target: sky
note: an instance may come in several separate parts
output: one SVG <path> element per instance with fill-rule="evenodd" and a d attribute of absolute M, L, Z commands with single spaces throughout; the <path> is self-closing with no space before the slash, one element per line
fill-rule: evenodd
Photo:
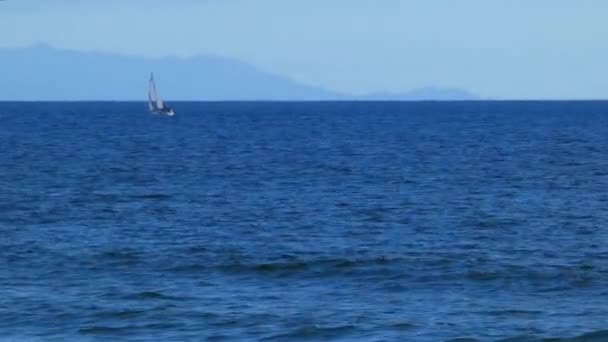
<path fill-rule="evenodd" d="M 608 27 L 606 20 L 608 1 L 600 0 L 243 0 L 0 0 L 0 48 L 22 47 L 43 43 L 59 48 L 153 57 L 164 56 L 190 56 L 210 54 L 229 57 L 250 63 L 264 70 L 286 76 L 303 83 L 345 93 L 360 94 L 382 91 L 401 92 L 424 86 L 459 88 L 473 92 L 485 98 L 508 99 L 608 99 Z"/>

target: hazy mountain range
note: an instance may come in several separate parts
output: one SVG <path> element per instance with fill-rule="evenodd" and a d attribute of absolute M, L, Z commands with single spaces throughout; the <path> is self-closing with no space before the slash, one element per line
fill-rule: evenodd
<path fill-rule="evenodd" d="M 154 71 L 161 95 L 168 100 L 463 100 L 478 99 L 475 95 L 460 89 L 423 88 L 404 93 L 377 93 L 364 96 L 354 96 L 302 84 L 285 77 L 263 71 L 249 64 L 229 58 L 210 56 L 202 56 L 190 58 L 148 58 L 116 55 L 94 52 L 81 52 L 57 49 L 43 45 L 14 49 L 0 49 L 0 100 L 145 100 L 149 72 Z"/>

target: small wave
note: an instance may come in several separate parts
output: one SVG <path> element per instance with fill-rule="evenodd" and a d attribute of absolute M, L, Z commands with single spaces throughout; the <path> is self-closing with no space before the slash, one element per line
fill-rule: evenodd
<path fill-rule="evenodd" d="M 148 330 L 159 330 L 174 329 L 183 325 L 182 324 L 165 322 L 160 322 L 158 323 L 154 323 L 138 326 L 128 326 L 114 327 L 94 325 L 92 326 L 82 327 L 77 331 L 83 335 L 100 335 L 123 336 L 127 334 L 130 334 L 139 329 Z"/>
<path fill-rule="evenodd" d="M 129 319 L 143 315 L 147 312 L 143 310 L 130 310 L 126 309 L 128 310 L 120 310 L 104 311 L 96 313 L 95 316 L 104 318 L 115 319 Z"/>
<path fill-rule="evenodd" d="M 329 278 L 351 276 L 396 281 L 377 283 L 386 285 L 385 289 L 399 292 L 404 290 L 402 281 L 407 278 L 416 283 L 472 282 L 481 284 L 512 283 L 519 281 L 538 286 L 538 291 L 553 291 L 561 289 L 582 288 L 592 286 L 605 280 L 604 267 L 586 267 L 575 267 L 567 265 L 531 265 L 502 262 L 488 259 L 467 257 L 459 258 L 460 254 L 440 253 L 423 256 L 410 253 L 399 256 L 379 256 L 375 255 L 331 258 L 332 257 L 280 257 L 274 260 L 256 260 L 247 256 L 242 256 L 216 261 L 205 255 L 196 258 L 167 265 L 166 270 L 170 272 L 187 273 L 193 274 L 197 273 L 216 272 L 227 274 L 250 275 L 268 277 L 317 277 Z M 538 313 L 528 312 L 504 312 L 503 315 L 533 315 Z"/>
<path fill-rule="evenodd" d="M 580 335 L 576 337 L 568 338 L 547 338 L 540 340 L 543 342 L 603 342 L 608 341 L 608 330 L 600 330 Z"/>
<path fill-rule="evenodd" d="M 48 341 L 48 340 L 41 338 L 36 338 L 28 336 L 19 336 L 9 337 L 3 336 L 1 337 L 0 338 L 0 342 L 44 342 Z"/>
<path fill-rule="evenodd" d="M 85 335 L 121 335 L 131 329 L 128 327 L 117 327 L 97 326 L 91 326 L 87 327 L 83 327 L 79 329 L 79 333 Z"/>
<path fill-rule="evenodd" d="M 418 328 L 418 326 L 414 324 L 406 322 L 399 322 L 391 325 L 391 328 L 398 330 L 404 331 L 405 330 L 410 330 Z"/>
<path fill-rule="evenodd" d="M 308 271 L 316 273 L 329 274 L 334 274 L 372 266 L 396 264 L 404 261 L 404 259 L 395 259 L 383 257 L 353 260 L 351 259 L 321 259 L 305 261 L 289 261 L 264 263 L 245 264 L 241 263 L 220 265 L 216 267 L 223 271 L 233 273 L 253 272 L 263 274 L 271 274 L 278 273 L 285 274 L 297 274 Z"/>
<path fill-rule="evenodd" d="M 168 270 L 172 272 L 181 273 L 197 273 L 202 272 L 207 270 L 211 267 L 210 266 L 202 264 L 187 264 L 183 265 L 178 265 L 169 267 Z"/>
<path fill-rule="evenodd" d="M 450 269 L 444 269 L 440 272 L 435 274 L 428 272 L 417 277 L 417 280 L 421 282 L 454 281 L 471 281 L 480 283 L 489 282 L 522 281 L 538 284 L 547 288 L 538 291 L 553 291 L 576 287 L 588 287 L 606 278 L 603 269 L 573 267 L 565 265 L 532 266 L 512 264 L 490 264 L 475 266 L 473 263 L 462 267 L 454 267 Z"/>
<path fill-rule="evenodd" d="M 207 341 L 216 341 L 233 340 L 234 338 L 235 337 L 228 335 L 212 335 L 207 338 Z"/>
<path fill-rule="evenodd" d="M 133 250 L 129 250 L 123 249 L 125 250 L 111 250 L 103 252 L 100 256 L 102 258 L 118 259 L 123 260 L 135 260 L 139 259 L 138 252 L 137 252 Z"/>
<path fill-rule="evenodd" d="M 481 313 L 494 316 L 501 317 L 514 317 L 529 316 L 533 316 L 542 315 L 543 313 L 542 311 L 528 310 L 506 309 L 508 310 L 498 310 L 481 312 Z"/>
<path fill-rule="evenodd" d="M 498 342 L 538 342 L 541 340 L 537 337 L 526 335 L 521 335 L 519 336 L 511 337 L 497 341 Z"/>
<path fill-rule="evenodd" d="M 261 340 L 266 341 L 279 341 L 295 339 L 296 340 L 312 340 L 314 341 L 339 338 L 350 334 L 356 331 L 356 327 L 351 325 L 344 325 L 346 326 L 330 327 L 304 326 L 296 329 L 289 333 L 271 336 Z"/>
<path fill-rule="evenodd" d="M 216 270 L 227 273 L 251 273 L 272 275 L 275 274 L 287 275 L 294 274 L 300 274 L 304 272 L 312 272 L 316 274 L 333 274 L 360 269 L 365 269 L 374 266 L 386 266 L 397 265 L 406 261 L 406 258 L 375 257 L 367 259 L 343 259 L 339 258 L 333 259 L 329 258 L 325 259 L 299 260 L 295 260 L 291 259 L 272 262 L 254 262 L 250 263 L 240 262 L 213 264 L 198 263 L 173 265 L 167 268 L 168 271 L 177 272 L 200 272 L 212 270 Z"/>
<path fill-rule="evenodd" d="M 151 330 L 159 330 L 161 331 L 175 329 L 181 327 L 185 326 L 184 325 L 183 323 L 171 322 L 159 322 L 157 323 L 152 323 L 143 325 L 139 327 L 138 328 L 138 329 Z"/>
<path fill-rule="evenodd" d="M 85 262 L 92 263 L 96 265 L 117 266 L 131 266 L 139 263 L 142 259 L 139 252 L 133 250 L 127 249 L 114 249 L 112 250 L 108 250 L 94 255 L 90 258 L 87 258 Z"/>
<path fill-rule="evenodd" d="M 159 292 L 153 291 L 142 291 L 144 292 L 140 292 L 128 295 L 124 297 L 125 299 L 134 300 L 169 300 L 178 301 L 186 299 L 185 297 L 179 297 L 166 295 Z"/>
<path fill-rule="evenodd" d="M 120 194 L 112 193 L 108 193 L 94 192 L 93 195 L 94 196 L 96 201 L 104 202 L 108 203 L 121 202 L 121 198 Z M 83 197 L 81 198 L 74 198 L 73 201 L 75 203 L 86 203 L 90 201 L 91 199 Z"/>
<path fill-rule="evenodd" d="M 149 193 L 151 194 L 147 194 L 135 195 L 131 197 L 137 199 L 150 200 L 167 200 L 169 199 L 173 196 L 169 194 L 155 193 Z"/>
<path fill-rule="evenodd" d="M 236 272 L 240 272 L 249 270 L 250 271 L 262 273 L 285 272 L 296 272 L 308 269 L 310 265 L 305 262 L 277 262 L 275 263 L 268 263 L 252 264 L 250 265 L 237 263 L 237 264 L 224 265 L 219 267 L 222 270 L 230 272 L 232 271 Z"/>

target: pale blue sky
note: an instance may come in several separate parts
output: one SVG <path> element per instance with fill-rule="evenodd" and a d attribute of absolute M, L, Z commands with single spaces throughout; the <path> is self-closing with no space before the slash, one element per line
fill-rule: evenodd
<path fill-rule="evenodd" d="M 0 0 L 0 47 L 19 47 L 43 42 L 61 48 L 102 51 L 147 56 L 212 54 L 231 57 L 254 64 L 262 69 L 287 76 L 304 83 L 344 92 L 403 91 L 422 86 L 462 87 L 484 97 L 501 98 L 608 98 L 608 26 L 606 20 L 608 1 L 600 0 L 267 0 Z"/>

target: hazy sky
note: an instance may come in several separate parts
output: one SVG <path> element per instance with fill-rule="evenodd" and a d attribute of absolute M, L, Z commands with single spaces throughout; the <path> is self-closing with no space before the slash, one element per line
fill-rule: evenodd
<path fill-rule="evenodd" d="M 0 47 L 19 47 L 43 42 L 61 48 L 102 51 L 147 56 L 212 54 L 226 56 L 249 62 L 265 70 L 285 75 L 302 82 L 344 92 L 403 91 L 422 86 L 461 87 L 485 97 L 504 98 L 608 98 L 608 1 L 600 0 L 251 0 L 0 0 Z"/>

